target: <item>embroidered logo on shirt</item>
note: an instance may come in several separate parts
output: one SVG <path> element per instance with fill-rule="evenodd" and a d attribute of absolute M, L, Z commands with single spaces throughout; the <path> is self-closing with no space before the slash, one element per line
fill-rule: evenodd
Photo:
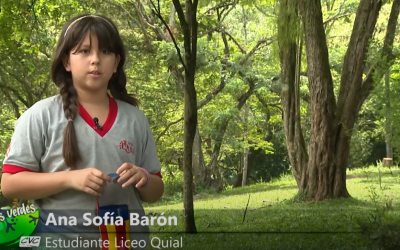
<path fill-rule="evenodd" d="M 119 147 L 119 148 L 124 150 L 125 152 L 129 154 L 130 153 L 134 154 L 134 150 L 133 143 L 129 142 L 125 140 L 124 140 L 120 142 Z"/>

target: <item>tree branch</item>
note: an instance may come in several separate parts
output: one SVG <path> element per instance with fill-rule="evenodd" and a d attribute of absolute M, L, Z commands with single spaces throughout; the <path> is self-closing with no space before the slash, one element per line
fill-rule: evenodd
<path fill-rule="evenodd" d="M 223 28 L 221 31 L 221 37 L 223 41 L 224 45 L 224 49 L 225 59 L 226 61 L 230 58 L 229 47 L 226 37 L 226 32 Z M 217 18 L 220 23 L 221 21 L 221 15 L 219 11 L 219 9 L 217 9 Z M 224 65 L 226 66 L 226 62 Z"/>
<path fill-rule="evenodd" d="M 185 51 L 192 51 L 190 48 L 191 41 L 190 43 L 191 37 L 189 25 L 186 20 L 185 15 L 179 0 L 172 0 L 173 3 L 175 7 L 175 9 L 177 13 L 180 24 L 181 27 L 184 35 L 184 45 Z M 185 70 L 185 73 L 187 73 L 189 69 L 185 62 L 180 55 L 181 62 Z"/>
<path fill-rule="evenodd" d="M 131 14 L 122 4 L 118 3 L 114 2 L 116 1 L 103 0 L 104 2 L 116 7 L 117 7 L 123 11 L 132 21 L 136 23 L 136 25 L 138 25 L 137 21 Z"/>
<path fill-rule="evenodd" d="M 153 24 L 149 22 L 149 21 L 145 16 L 144 14 L 143 17 L 144 15 L 144 20 L 143 20 L 145 24 L 151 28 L 155 33 L 157 39 L 161 41 L 167 41 L 167 39 L 164 33 L 161 28 L 156 25 Z"/>
<path fill-rule="evenodd" d="M 225 2 L 215 5 L 217 6 L 212 7 L 204 12 L 204 13 L 199 16 L 199 18 L 209 13 L 212 13 L 213 10 L 218 10 L 216 9 L 224 8 L 228 7 L 232 5 L 236 5 L 237 3 L 237 1 L 234 1 L 230 2 Z"/>
<path fill-rule="evenodd" d="M 191 42 L 191 48 L 192 58 L 196 59 L 197 57 L 197 50 L 198 30 L 197 12 L 198 4 L 198 0 L 193 0 L 193 2 L 191 12 L 192 10 L 191 17 Z M 196 60 L 191 60 L 191 61 L 193 65 L 192 67 L 194 71 L 196 67 Z"/>
<path fill-rule="evenodd" d="M 206 97 L 202 100 L 198 102 L 197 103 L 197 109 L 200 109 L 210 102 L 218 93 L 222 91 L 222 90 L 226 85 L 226 83 L 225 78 L 221 77 L 221 81 L 219 85 L 215 88 L 214 89 L 212 92 L 208 93 Z"/>
<path fill-rule="evenodd" d="M 228 11 L 222 16 L 221 21 L 222 23 L 228 15 L 235 7 L 238 2 L 239 1 L 234 1 L 231 7 L 230 5 L 230 8 L 226 7 L 225 7 L 220 14 L 222 15 L 225 9 L 226 10 Z"/>
<path fill-rule="evenodd" d="M 381 60 L 377 61 L 371 68 L 362 83 L 361 91 L 362 101 L 359 102 L 360 109 L 362 104 L 368 96 L 370 92 L 374 87 L 374 83 L 378 82 L 382 79 L 383 75 L 387 70 L 394 62 L 395 57 L 393 53 L 393 44 L 396 31 L 397 21 L 399 15 L 400 7 L 400 0 L 394 0 L 393 2 L 385 36 L 381 54 Z"/>
<path fill-rule="evenodd" d="M 209 34 L 213 32 L 220 31 L 221 27 L 220 26 L 216 26 L 218 27 L 215 27 L 200 34 L 199 33 L 199 38 Z"/>
<path fill-rule="evenodd" d="M 274 107 L 278 109 L 283 113 L 283 109 L 281 104 L 274 104 L 265 102 L 261 96 L 257 91 L 255 91 L 255 95 L 262 105 L 266 108 L 270 107 L 268 106 Z"/>
<path fill-rule="evenodd" d="M 51 59 L 52 56 L 48 53 L 45 51 L 40 49 L 39 52 L 46 56 L 48 59 Z"/>
<path fill-rule="evenodd" d="M 261 45 L 264 44 L 268 45 L 274 42 L 275 38 L 276 37 L 272 37 L 268 38 L 259 40 L 255 46 L 249 51 L 241 61 L 240 64 L 242 65 L 247 61 L 250 56 L 254 54 Z"/>
<path fill-rule="evenodd" d="M 185 69 L 187 68 L 185 62 L 182 57 L 180 49 L 177 43 L 174 35 L 170 29 L 168 25 L 164 19 L 161 14 L 161 10 L 157 8 L 154 4 L 152 0 L 149 0 L 153 7 L 153 12 L 161 21 L 163 23 L 167 30 L 170 35 L 175 47 L 180 61 Z M 175 5 L 175 8 L 178 14 L 178 16 L 183 15 L 183 19 L 184 17 L 184 16 L 182 8 L 177 8 Z M 176 1 L 179 6 L 180 6 L 179 0 L 178 1 L 174 0 L 174 6 Z M 158 2 L 158 7 L 159 5 L 159 0 Z"/>
<path fill-rule="evenodd" d="M 21 114 L 19 108 L 18 104 L 14 101 L 7 91 L 3 90 L 5 89 L 0 89 L 0 90 L 6 97 L 11 104 L 11 106 L 12 106 L 14 110 L 14 114 L 17 119 L 19 118 Z"/>
<path fill-rule="evenodd" d="M 261 13 L 265 16 L 270 18 L 274 18 L 277 17 L 273 14 L 269 14 L 261 9 L 257 4 L 254 4 L 254 7 Z"/>
<path fill-rule="evenodd" d="M 44 86 L 42 86 L 42 89 L 37 97 L 39 99 L 41 99 L 46 91 L 47 91 L 48 86 L 52 83 L 52 81 L 50 77 L 50 75 L 49 75 L 47 80 L 44 84 Z"/>
<path fill-rule="evenodd" d="M 27 83 L 27 82 L 21 79 L 14 74 L 7 71 L 4 66 L 0 64 L 0 66 L 5 74 L 7 74 L 11 76 L 16 80 L 21 83 L 21 84 L 26 92 L 27 96 L 27 100 L 26 100 L 20 95 L 19 94 L 18 90 L 6 85 L 1 85 L 0 83 L 0 87 L 2 87 L 8 89 L 13 92 L 14 95 L 28 108 L 30 107 L 33 101 L 32 94 L 29 90 L 31 88 L 28 88 Z"/>
<path fill-rule="evenodd" d="M 244 55 L 246 52 L 240 45 L 234 37 L 224 29 L 223 32 L 225 32 L 226 35 L 229 36 L 229 37 L 237 46 Z"/>
<path fill-rule="evenodd" d="M 215 139 L 215 142 L 212 154 L 211 159 L 208 165 L 208 168 L 213 169 L 216 165 L 218 161 L 218 157 L 220 152 L 221 147 L 223 138 L 227 128 L 230 120 L 231 120 L 231 117 L 227 116 L 229 117 L 224 117 L 224 119 L 221 123 L 221 125 Z M 239 110 L 242 110 L 241 109 L 248 99 L 254 92 L 256 85 L 253 81 L 249 81 L 249 85 L 250 87 L 247 92 L 241 95 L 238 99 L 238 103 L 235 107 Z"/>
<path fill-rule="evenodd" d="M 153 45 L 152 47 L 151 42 L 149 38 L 148 33 L 145 27 L 144 26 L 145 20 L 144 22 L 144 17 L 143 17 L 139 8 L 138 3 L 137 4 L 133 3 L 130 3 L 133 5 L 139 20 L 140 26 L 144 35 L 146 44 L 149 50 L 153 50 Z"/>
<path fill-rule="evenodd" d="M 364 66 L 368 51 L 370 41 L 378 18 L 382 3 L 381 1 L 373 0 L 374 1 L 366 0 L 361 0 L 359 5 L 354 23 L 352 32 L 346 53 L 344 59 L 342 68 L 341 81 L 338 98 L 337 99 L 337 110 L 335 115 L 338 120 L 342 120 L 344 113 L 349 121 L 346 121 L 352 123 L 352 119 L 355 119 L 354 114 L 348 111 L 352 110 L 362 98 L 354 99 L 354 96 L 359 96 L 362 86 L 362 79 L 365 68 Z M 351 125 L 345 124 L 343 126 L 349 126 Z"/>
<path fill-rule="evenodd" d="M 9 86 L 5 85 L 1 83 L 0 84 L 0 88 L 7 89 L 11 91 L 17 98 L 20 101 L 28 108 L 29 108 L 29 104 L 28 103 L 18 92 L 19 91 Z"/>
<path fill-rule="evenodd" d="M 171 126 L 180 122 L 184 120 L 184 117 L 181 118 L 175 121 L 171 122 L 169 122 L 165 128 L 157 137 L 156 142 L 158 142 L 162 136 L 164 136 L 168 130 Z"/>
<path fill-rule="evenodd" d="M 226 77 L 227 79 L 226 73 L 225 75 L 221 75 L 221 78 L 219 86 L 217 87 L 202 100 L 197 103 L 197 109 L 201 108 L 211 101 L 217 94 L 221 92 L 226 85 Z M 224 48 L 225 58 L 221 61 L 222 67 L 222 71 L 226 72 L 227 68 L 227 63 L 230 57 L 229 48 L 229 46 L 226 37 L 226 33 L 223 29 L 221 32 L 221 36 L 224 44 Z M 217 9 L 217 17 L 220 22 L 221 15 L 220 17 L 219 9 Z"/>
<path fill-rule="evenodd" d="M 226 83 L 225 78 L 221 78 L 221 82 L 219 86 L 217 87 L 211 92 L 203 99 L 202 100 L 197 102 L 197 110 L 199 110 L 205 106 L 207 104 L 225 87 Z M 184 119 L 183 117 L 176 121 L 168 123 L 166 127 L 158 136 L 156 141 L 158 142 L 161 137 L 165 135 L 169 128 L 173 125 L 178 123 Z"/>
<path fill-rule="evenodd" d="M 326 25 L 330 22 L 335 21 L 343 17 L 348 16 L 353 14 L 355 13 L 346 13 L 339 15 L 337 14 L 329 18 L 322 23 L 325 25 Z"/>

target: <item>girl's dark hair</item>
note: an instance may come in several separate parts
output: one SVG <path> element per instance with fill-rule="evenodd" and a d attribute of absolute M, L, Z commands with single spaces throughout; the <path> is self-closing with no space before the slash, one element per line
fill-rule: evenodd
<path fill-rule="evenodd" d="M 63 150 L 63 154 L 66 165 L 70 168 L 76 168 L 76 164 L 81 160 L 81 156 L 79 150 L 75 131 L 73 121 L 76 117 L 79 111 L 77 93 L 73 85 L 71 72 L 66 71 L 63 62 L 64 59 L 69 57 L 71 50 L 80 46 L 87 34 L 92 34 L 97 36 L 99 43 L 99 48 L 105 49 L 120 56 L 120 61 L 116 71 L 111 78 L 108 84 L 108 88 L 113 98 L 121 100 L 134 106 L 138 106 L 139 102 L 136 98 L 128 94 L 126 88 L 126 76 L 123 68 L 126 59 L 126 55 L 123 43 L 116 26 L 111 20 L 104 16 L 98 15 L 79 15 L 68 21 L 64 27 L 59 38 L 54 58 L 51 69 L 52 79 L 59 88 L 62 99 L 65 116 L 68 121 L 64 133 Z"/>

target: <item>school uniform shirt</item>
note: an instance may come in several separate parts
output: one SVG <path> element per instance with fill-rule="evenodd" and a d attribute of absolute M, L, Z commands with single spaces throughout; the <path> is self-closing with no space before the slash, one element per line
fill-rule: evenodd
<path fill-rule="evenodd" d="M 79 113 L 73 122 L 78 143 L 78 147 L 83 160 L 77 164 L 76 169 L 97 168 L 106 174 L 113 173 L 124 163 L 132 163 L 147 170 L 151 174 L 160 176 L 161 166 L 157 154 L 156 144 L 147 119 L 143 112 L 129 104 L 109 97 L 109 114 L 101 129 L 97 128 L 94 121 L 81 105 L 79 105 Z M 46 173 L 64 171 L 70 171 L 65 164 L 62 152 L 63 148 L 63 134 L 68 121 L 65 117 L 63 109 L 61 96 L 57 95 L 45 99 L 38 102 L 22 114 L 15 124 L 15 130 L 13 135 L 3 163 L 2 173 L 16 173 L 24 171 L 41 172 Z M 34 207 L 44 211 L 60 210 L 64 214 L 76 212 L 81 218 L 83 214 L 78 211 L 97 211 L 97 204 L 100 206 L 129 204 L 130 212 L 144 214 L 141 200 L 135 187 L 122 188 L 120 184 L 108 183 L 100 198 L 80 191 L 69 189 L 57 194 L 33 201 Z M 137 238 L 137 232 L 147 232 L 148 226 L 130 226 L 132 233 L 131 239 Z M 77 235 L 82 236 L 82 228 L 79 228 Z"/>

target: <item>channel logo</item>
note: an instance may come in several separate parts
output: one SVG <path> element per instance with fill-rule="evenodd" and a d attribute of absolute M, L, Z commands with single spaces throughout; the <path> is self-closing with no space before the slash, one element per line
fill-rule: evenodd
<path fill-rule="evenodd" d="M 42 236 L 23 236 L 20 238 L 19 247 L 38 247 L 40 243 L 41 237 Z"/>
<path fill-rule="evenodd" d="M 0 207 L 0 250 L 17 249 L 19 245 L 21 247 L 37 246 L 38 243 L 40 243 L 40 238 L 31 237 L 39 221 L 39 209 L 35 209 L 34 205 L 28 205 L 22 204 L 22 206 L 16 208 L 6 207 Z"/>

